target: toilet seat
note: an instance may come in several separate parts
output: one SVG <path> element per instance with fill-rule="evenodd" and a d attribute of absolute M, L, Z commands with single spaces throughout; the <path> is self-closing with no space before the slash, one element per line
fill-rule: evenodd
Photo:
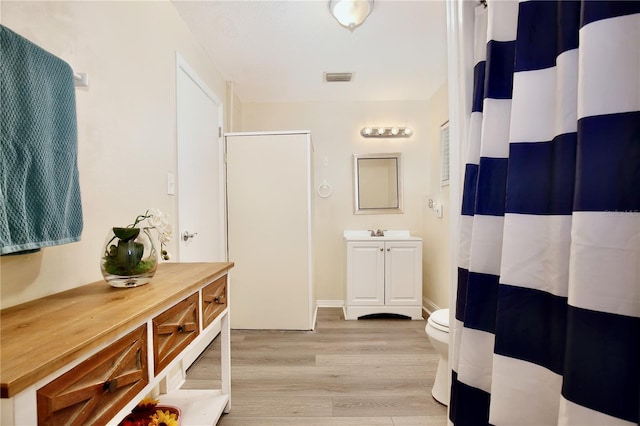
<path fill-rule="evenodd" d="M 428 319 L 428 323 L 434 328 L 441 331 L 449 333 L 449 309 L 441 309 L 434 312 L 430 315 Z"/>

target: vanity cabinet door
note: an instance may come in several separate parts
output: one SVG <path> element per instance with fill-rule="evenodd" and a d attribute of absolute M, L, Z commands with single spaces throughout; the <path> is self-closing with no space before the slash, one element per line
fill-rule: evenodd
<path fill-rule="evenodd" d="M 202 295 L 203 329 L 209 326 L 224 310 L 227 306 L 227 276 L 225 275 L 202 289 Z"/>
<path fill-rule="evenodd" d="M 147 353 L 147 327 L 143 325 L 115 342 L 53 381 L 36 391 L 37 405 L 38 425 L 96 425 L 105 424 L 145 387 L 148 382 Z"/>
<path fill-rule="evenodd" d="M 410 306 L 421 305 L 422 301 L 422 270 L 421 266 L 422 260 L 421 243 L 417 243 L 413 241 L 387 241 L 385 245 L 385 303 L 388 305 L 405 305 Z"/>
<path fill-rule="evenodd" d="M 383 242 L 363 242 L 356 241 L 347 243 L 347 303 L 354 306 L 363 305 L 367 306 L 378 305 L 384 305 L 385 301 L 384 270 L 385 255 Z"/>
<path fill-rule="evenodd" d="M 154 318 L 153 323 L 154 371 L 156 376 L 185 348 L 199 335 L 199 310 L 198 293 L 194 293 L 193 295 L 183 300 Z"/>

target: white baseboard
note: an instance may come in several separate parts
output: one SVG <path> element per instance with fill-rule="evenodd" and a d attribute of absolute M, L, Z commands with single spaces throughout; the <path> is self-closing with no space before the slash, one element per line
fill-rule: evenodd
<path fill-rule="evenodd" d="M 427 298 L 423 296 L 423 309 L 426 313 L 426 314 L 425 318 L 429 316 L 434 312 L 441 309 L 440 307 Z"/>
<path fill-rule="evenodd" d="M 311 326 L 311 331 L 314 331 L 316 327 L 317 323 L 318 306 L 316 305 L 314 309 L 312 321 Z"/>
<path fill-rule="evenodd" d="M 316 302 L 316 306 L 319 307 L 343 307 L 344 305 L 344 301 L 342 300 L 317 300 Z"/>

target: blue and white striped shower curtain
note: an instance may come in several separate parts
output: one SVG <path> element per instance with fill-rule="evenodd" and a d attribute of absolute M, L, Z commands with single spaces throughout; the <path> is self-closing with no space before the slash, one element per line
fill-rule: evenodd
<path fill-rule="evenodd" d="M 450 421 L 456 425 L 632 425 L 640 422 L 640 1 L 489 1 L 487 8 L 477 6 L 476 17 L 475 83 L 462 207 L 458 287 L 453 328 Z"/>

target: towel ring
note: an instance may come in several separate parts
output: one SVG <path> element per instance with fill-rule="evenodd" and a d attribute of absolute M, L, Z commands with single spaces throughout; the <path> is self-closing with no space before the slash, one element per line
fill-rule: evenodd
<path fill-rule="evenodd" d="M 328 198 L 331 194 L 332 193 L 332 189 L 330 185 L 328 184 L 326 180 L 325 180 L 318 186 L 317 191 L 318 195 L 322 198 Z"/>

